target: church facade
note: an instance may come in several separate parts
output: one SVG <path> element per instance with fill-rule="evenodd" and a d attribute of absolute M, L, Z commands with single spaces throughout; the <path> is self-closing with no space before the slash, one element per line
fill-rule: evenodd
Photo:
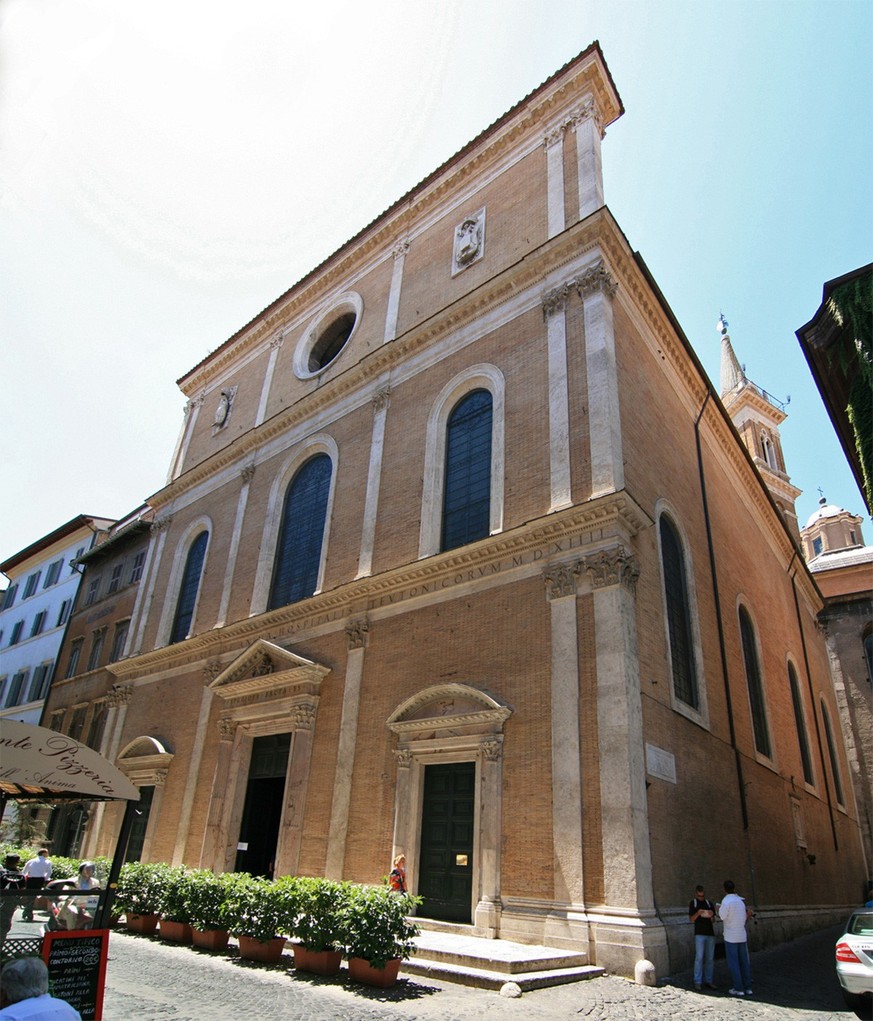
<path fill-rule="evenodd" d="M 728 876 L 759 912 L 758 940 L 782 938 L 838 920 L 855 900 L 865 869 L 851 784 L 834 782 L 848 771 L 826 650 L 815 623 L 822 600 L 793 542 L 795 534 L 650 275 L 604 203 L 600 148 L 605 131 L 622 113 L 621 101 L 596 43 L 548 80 L 179 380 L 189 404 L 168 484 L 148 501 L 155 520 L 122 658 L 104 667 L 112 689 L 101 745 L 148 794 L 149 814 L 141 847 L 148 858 L 271 875 L 298 873 L 379 883 L 400 851 L 423 917 L 470 926 L 475 934 L 586 950 L 592 962 L 628 974 L 645 957 L 663 974 L 686 960 L 691 945 L 685 907 L 697 882 L 714 892 Z M 108 806 L 87 835 L 89 854 L 109 851 L 119 820 Z M 74 678 L 54 684 L 49 709 L 57 713 L 83 684 Z"/>

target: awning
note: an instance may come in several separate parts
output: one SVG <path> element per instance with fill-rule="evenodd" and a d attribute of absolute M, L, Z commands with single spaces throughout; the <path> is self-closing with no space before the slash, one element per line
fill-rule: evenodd
<path fill-rule="evenodd" d="M 100 800 L 139 800 L 140 792 L 119 769 L 92 749 L 52 730 L 8 719 L 0 719 L 0 791 L 8 798 Z"/>

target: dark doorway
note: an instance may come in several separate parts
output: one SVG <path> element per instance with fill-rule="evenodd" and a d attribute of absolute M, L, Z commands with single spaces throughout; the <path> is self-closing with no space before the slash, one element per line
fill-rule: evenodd
<path fill-rule="evenodd" d="M 291 733 L 254 738 L 235 869 L 257 876 L 273 877 L 277 843 L 284 799 L 287 768 L 291 741 Z"/>
<path fill-rule="evenodd" d="M 144 786 L 139 788 L 140 800 L 136 803 L 134 811 L 134 819 L 124 859 L 131 862 L 139 862 L 141 858 L 153 800 L 155 790 L 155 786 Z"/>
<path fill-rule="evenodd" d="M 418 893 L 424 898 L 420 914 L 429 918 L 466 923 L 471 923 L 474 817 L 475 762 L 462 762 L 425 766 Z"/>

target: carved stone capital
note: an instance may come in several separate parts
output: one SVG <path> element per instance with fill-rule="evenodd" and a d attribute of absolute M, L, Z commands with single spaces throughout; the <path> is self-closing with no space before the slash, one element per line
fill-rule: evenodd
<path fill-rule="evenodd" d="M 386 410 L 390 401 L 391 389 L 388 384 L 376 390 L 372 397 L 373 406 L 376 413 Z"/>
<path fill-rule="evenodd" d="M 168 774 L 168 769 L 155 769 L 151 778 L 154 786 L 158 787 L 162 787 L 165 785 Z"/>
<path fill-rule="evenodd" d="M 496 762 L 501 760 L 502 756 L 502 742 L 495 739 L 490 739 L 482 742 L 481 746 L 484 760 L 488 762 Z"/>
<path fill-rule="evenodd" d="M 240 472 L 239 475 L 242 484 L 249 484 L 252 480 L 255 474 L 256 468 L 254 464 L 245 466 Z"/>
<path fill-rule="evenodd" d="M 190 399 L 189 404 L 192 408 L 198 408 L 202 406 L 205 402 L 207 395 L 205 390 L 196 396 Z"/>
<path fill-rule="evenodd" d="M 349 649 L 355 649 L 366 648 L 368 641 L 368 635 L 370 624 L 368 617 L 364 617 L 349 621 L 346 625 L 345 630 Z"/>
<path fill-rule="evenodd" d="M 269 343 L 270 350 L 276 350 L 280 349 L 283 345 L 285 337 L 284 338 L 284 333 L 280 332 L 273 337 Z"/>
<path fill-rule="evenodd" d="M 593 96 L 588 96 L 573 113 L 569 119 L 569 123 L 576 127 L 588 120 L 592 118 L 597 128 L 602 139 L 605 135 L 605 129 L 602 123 L 601 117 L 595 103 Z"/>
<path fill-rule="evenodd" d="M 564 121 L 546 133 L 544 137 L 544 147 L 548 149 L 562 141 L 568 126 L 568 122 Z"/>
<path fill-rule="evenodd" d="M 107 695 L 106 701 L 110 708 L 118 708 L 130 704 L 133 694 L 133 690 L 132 686 L 114 685 L 110 690 Z"/>
<path fill-rule="evenodd" d="M 576 595 L 576 578 L 580 570 L 579 563 L 574 564 L 558 564 L 547 567 L 543 572 L 543 577 L 546 587 L 546 594 L 549 601 L 560 598 Z"/>
<path fill-rule="evenodd" d="M 220 718 L 218 721 L 218 731 L 220 741 L 232 741 L 236 732 L 237 722 L 228 718 Z"/>
<path fill-rule="evenodd" d="M 392 250 L 393 258 L 396 260 L 405 256 L 410 247 L 410 241 L 404 238 L 396 242 Z"/>
<path fill-rule="evenodd" d="M 403 748 L 401 749 L 395 749 L 393 752 L 398 769 L 407 769 L 411 767 L 413 760 L 412 752 L 407 748 Z"/>
<path fill-rule="evenodd" d="M 584 569 L 589 573 L 593 589 L 597 589 L 620 585 L 633 589 L 639 576 L 640 570 L 632 554 L 623 547 L 617 547 L 609 550 L 605 550 L 583 560 Z"/>
<path fill-rule="evenodd" d="M 575 280 L 575 285 L 579 294 L 583 299 L 588 296 L 600 291 L 612 299 L 618 286 L 611 276 L 602 262 L 599 262 Z"/>
<path fill-rule="evenodd" d="M 314 704 L 310 703 L 304 703 L 294 706 L 293 711 L 295 725 L 295 729 L 303 731 L 310 731 L 314 729 L 316 713 L 316 708 Z"/>
<path fill-rule="evenodd" d="M 166 515 L 165 517 L 155 520 L 150 526 L 150 532 L 153 536 L 159 534 L 167 530 L 171 524 L 173 519 L 173 515 Z"/>
<path fill-rule="evenodd" d="M 212 683 L 222 670 L 221 663 L 217 660 L 210 660 L 203 666 L 203 674 L 206 684 Z"/>
<path fill-rule="evenodd" d="M 569 285 L 565 283 L 558 286 L 545 293 L 542 300 L 544 318 L 547 319 L 551 316 L 559 312 L 563 312 L 566 307 L 567 300 L 569 292 Z"/>

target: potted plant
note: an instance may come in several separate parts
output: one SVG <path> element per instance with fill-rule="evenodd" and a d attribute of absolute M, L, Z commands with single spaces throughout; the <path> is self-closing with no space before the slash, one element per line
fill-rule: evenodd
<path fill-rule="evenodd" d="M 188 868 L 181 866 L 167 866 L 162 878 L 162 884 L 157 903 L 157 911 L 160 916 L 160 935 L 162 939 L 178 942 L 188 943 L 192 942 L 192 931 L 190 923 L 190 914 L 187 903 Z"/>
<path fill-rule="evenodd" d="M 231 933 L 237 937 L 241 957 L 266 963 L 278 963 L 286 943 L 285 933 L 290 929 L 287 897 L 277 893 L 274 882 L 264 878 L 238 874 L 230 889 L 228 904 Z"/>
<path fill-rule="evenodd" d="M 297 877 L 294 881 L 296 886 L 297 910 L 293 931 L 296 942 L 294 948 L 295 969 L 323 975 L 336 975 L 340 970 L 346 930 L 345 923 L 349 884 L 319 878 Z"/>
<path fill-rule="evenodd" d="M 167 865 L 160 863 L 127 862 L 121 869 L 116 891 L 115 904 L 118 911 L 125 914 L 127 929 L 151 935 L 155 932 L 158 921 L 158 906 Z"/>
<path fill-rule="evenodd" d="M 407 917 L 420 902 L 420 898 L 407 894 L 398 894 L 385 887 L 357 886 L 351 888 L 345 911 L 346 943 L 350 978 L 366 984 L 384 987 L 392 986 L 396 980 L 401 961 L 415 952 L 414 937 L 419 934 L 419 927 Z"/>
<path fill-rule="evenodd" d="M 185 893 L 186 905 L 192 929 L 192 939 L 194 945 L 203 949 L 216 950 L 224 950 L 227 946 L 229 938 L 228 924 L 228 910 L 231 885 L 238 877 L 233 873 L 225 873 L 217 875 L 208 869 L 189 870 Z"/>

